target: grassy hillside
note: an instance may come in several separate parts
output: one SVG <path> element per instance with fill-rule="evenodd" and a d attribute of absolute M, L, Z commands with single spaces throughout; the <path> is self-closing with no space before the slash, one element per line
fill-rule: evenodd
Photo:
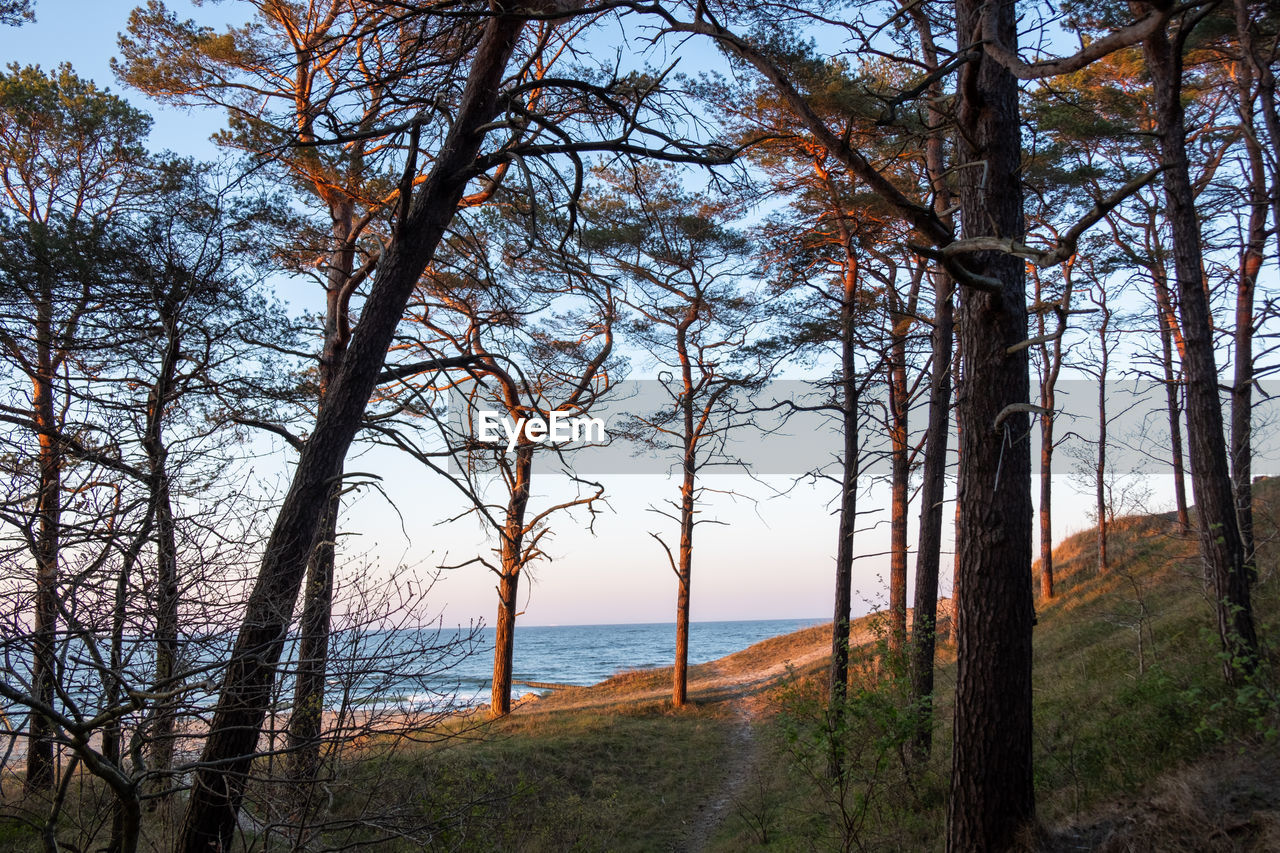
<path fill-rule="evenodd" d="M 831 627 L 818 625 L 691 669 L 692 707 L 675 713 L 667 703 L 671 669 L 628 672 L 589 688 L 565 690 L 523 705 L 509 719 L 483 726 L 477 737 L 397 751 L 396 757 L 371 769 L 381 790 L 396 792 L 404 809 L 434 823 L 440 849 L 541 851 L 942 850 L 949 768 L 954 656 L 946 642 L 940 647 L 935 747 L 927 763 L 912 762 L 908 745 L 910 719 L 898 661 L 881 644 L 880 617 L 873 615 L 852 626 L 858 661 L 843 737 L 847 770 L 838 785 L 828 775 L 831 744 L 822 689 Z M 1056 549 L 1058 596 L 1039 604 L 1035 641 L 1035 759 L 1038 811 L 1043 825 L 1034 843 L 1046 850 L 1280 850 L 1280 762 L 1267 734 L 1276 723 L 1274 694 L 1263 691 L 1232 693 L 1222 683 L 1211 604 L 1204 593 L 1196 541 L 1173 534 L 1170 517 L 1150 516 L 1117 520 L 1109 540 L 1110 570 L 1098 573 L 1094 531 L 1072 535 Z M 1256 604 L 1264 636 L 1275 636 L 1278 482 L 1265 480 L 1258 485 L 1258 527 L 1262 548 Z"/>
<path fill-rule="evenodd" d="M 1223 682 L 1211 601 L 1204 590 L 1196 540 L 1175 535 L 1169 515 L 1117 519 L 1108 539 L 1110 570 L 1097 572 L 1096 530 L 1083 531 L 1055 548 L 1057 594 L 1051 602 L 1038 601 L 1035 635 L 1035 765 L 1038 813 L 1043 825 L 1034 845 L 1050 850 L 1280 850 L 1280 759 L 1274 746 L 1278 701 L 1272 681 L 1228 691 Z M 852 700 L 852 770 L 842 786 L 826 780 L 818 685 L 800 683 L 759 730 L 768 747 L 757 788 L 723 826 L 714 849 L 824 849 L 941 850 L 950 759 L 950 724 L 955 675 L 950 648 L 941 649 L 934 752 L 926 766 L 913 765 L 904 746 L 904 698 L 891 677 L 899 666 L 880 649 L 865 650 L 891 678 L 862 684 Z M 1280 480 L 1259 481 L 1255 497 L 1260 555 L 1254 605 L 1263 638 L 1277 636 L 1276 517 L 1280 502 Z"/>
<path fill-rule="evenodd" d="M 541 851 L 942 850 L 948 773 L 955 655 L 945 641 L 940 648 L 933 752 L 926 762 L 912 760 L 902 662 L 884 648 L 880 616 L 856 621 L 850 634 L 858 657 L 841 741 L 846 771 L 836 784 L 828 773 L 833 748 L 823 691 L 831 626 L 818 626 L 766 641 L 690 671 L 691 707 L 674 712 L 668 702 L 671 669 L 626 672 L 593 687 L 561 690 L 521 705 L 505 720 L 460 719 L 417 740 L 369 744 L 364 760 L 345 764 L 324 790 L 326 826 L 304 846 L 322 850 L 376 837 L 378 850 Z M 1045 850 L 1280 850 L 1280 753 L 1275 746 L 1278 702 L 1271 680 L 1228 691 L 1222 679 L 1212 610 L 1202 582 L 1197 543 L 1173 534 L 1170 517 L 1144 516 L 1117 520 L 1109 540 L 1110 570 L 1098 572 L 1094 531 L 1071 536 L 1055 550 L 1058 596 L 1037 604 L 1034 693 L 1037 806 L 1042 825 L 1029 843 Z M 1279 481 L 1260 481 L 1256 495 L 1260 554 L 1255 606 L 1263 638 L 1276 637 Z M 246 809 L 245 836 L 256 849 L 287 849 L 290 839 L 270 826 L 297 805 L 272 791 L 256 791 Z M 11 849 L 39 849 L 31 829 L 10 823 L 0 836 Z M 161 812 L 148 816 L 155 839 L 172 838 L 162 825 L 178 816 Z M 102 809 L 89 785 L 80 809 Z"/>
<path fill-rule="evenodd" d="M 494 725 L 491 740 L 427 759 L 433 763 L 461 761 L 476 774 L 495 767 L 519 767 L 527 787 L 508 789 L 496 826 L 521 826 L 519 850 L 941 850 L 949 769 L 954 655 L 945 642 L 940 650 L 935 748 L 927 764 L 914 763 L 908 748 L 909 718 L 899 662 L 880 644 L 879 616 L 854 624 L 859 660 L 844 736 L 848 769 L 840 785 L 828 781 L 830 747 L 822 688 L 831 628 L 819 625 L 692 669 L 693 709 L 675 714 L 666 703 L 670 669 L 625 673 L 592 688 L 562 691 L 522 707 L 510 720 Z M 1048 850 L 1280 849 L 1280 795 L 1271 779 L 1280 777 L 1280 762 L 1268 736 L 1276 722 L 1274 694 L 1263 690 L 1228 691 L 1221 677 L 1212 610 L 1203 589 L 1197 542 L 1174 534 L 1169 516 L 1117 519 L 1109 538 L 1110 570 L 1098 573 L 1094 530 L 1068 537 L 1055 551 L 1059 595 L 1037 605 L 1035 680 L 1035 760 L 1038 810 L 1043 826 L 1034 843 Z M 1264 480 L 1257 493 L 1261 572 L 1255 601 L 1264 636 L 1275 636 L 1275 507 L 1280 507 L 1280 483 Z M 526 825 L 530 809 L 541 817 Z"/>

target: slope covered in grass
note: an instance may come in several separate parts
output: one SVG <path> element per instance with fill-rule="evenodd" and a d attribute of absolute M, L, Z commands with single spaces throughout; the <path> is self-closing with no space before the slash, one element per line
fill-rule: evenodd
<path fill-rule="evenodd" d="M 378 837 L 377 849 L 485 851 L 852 850 L 943 850 L 955 656 L 945 637 L 939 647 L 934 746 L 928 759 L 914 760 L 909 744 L 911 722 L 901 660 L 883 646 L 882 616 L 873 614 L 852 625 L 853 679 L 840 737 L 843 774 L 833 783 L 825 683 L 832 628 L 820 624 L 690 669 L 690 707 L 675 712 L 669 702 L 671 668 L 626 672 L 593 687 L 568 689 L 522 704 L 504 720 L 457 719 L 449 730 L 370 749 L 371 758 L 343 763 L 325 788 L 325 821 L 316 843 L 340 846 Z M 1211 600 L 1205 595 L 1197 542 L 1175 533 L 1168 515 L 1117 519 L 1109 540 L 1110 567 L 1099 572 L 1094 530 L 1068 537 L 1055 551 L 1058 596 L 1037 603 L 1034 686 L 1036 799 L 1041 825 L 1027 843 L 1045 850 L 1275 850 L 1280 848 L 1280 757 L 1274 741 L 1278 702 L 1271 678 L 1230 690 L 1222 678 Z M 1255 606 L 1263 638 L 1276 637 L 1279 482 L 1267 479 L 1256 490 L 1259 554 Z M 275 849 L 287 839 L 257 833 L 271 818 L 272 799 L 266 795 L 249 809 L 245 836 L 260 847 Z M 370 800 L 396 823 L 375 828 L 362 822 Z M 38 849 L 37 839 L 25 830 L 8 843 L 15 849 Z"/>
<path fill-rule="evenodd" d="M 1036 796 L 1041 828 L 1028 844 L 1054 850 L 1280 850 L 1280 761 L 1272 743 L 1278 712 L 1271 675 L 1233 691 L 1223 681 L 1211 599 L 1206 595 L 1197 541 L 1176 533 L 1170 515 L 1118 518 L 1108 538 L 1109 569 L 1098 571 L 1096 530 L 1069 536 L 1055 550 L 1058 593 L 1052 601 L 1037 601 L 1034 686 Z M 876 677 L 855 683 L 847 715 L 848 771 L 839 785 L 828 777 L 820 683 L 796 683 L 759 730 L 768 747 L 757 789 L 725 823 L 713 850 L 865 849 L 870 850 L 942 850 L 955 674 L 951 648 L 940 648 L 934 751 L 926 763 L 911 761 L 900 663 L 882 649 L 863 650 L 874 659 Z M 1276 508 L 1280 507 L 1280 481 L 1259 481 L 1255 497 L 1259 550 L 1254 606 L 1263 638 L 1275 637 L 1277 606 Z"/>
<path fill-rule="evenodd" d="M 830 782 L 824 687 L 831 626 L 814 626 L 691 669 L 692 709 L 673 713 L 669 706 L 670 668 L 623 673 L 593 687 L 565 690 L 523 706 L 509 719 L 490 726 L 484 740 L 422 757 L 456 778 L 498 782 L 492 807 L 473 811 L 473 830 L 456 829 L 451 839 L 520 838 L 519 850 L 942 850 L 949 760 L 955 650 L 940 645 L 933 753 L 925 762 L 912 761 L 901 663 L 880 643 L 879 615 L 856 621 L 851 632 L 857 660 L 844 740 L 846 771 L 839 784 Z M 1170 516 L 1119 518 L 1110 529 L 1108 570 L 1098 571 L 1095 531 L 1070 536 L 1055 550 L 1058 596 L 1039 603 L 1035 642 L 1035 757 L 1039 836 L 1028 841 L 1049 850 L 1275 849 L 1280 829 L 1280 763 L 1265 734 L 1276 720 L 1268 684 L 1237 694 L 1222 680 L 1211 602 L 1205 593 L 1196 540 L 1175 534 Z M 1258 483 L 1259 578 L 1254 599 L 1264 638 L 1274 636 L 1277 597 L 1275 532 L 1280 483 Z M 462 840 L 462 849 L 489 849 L 484 842 Z"/>

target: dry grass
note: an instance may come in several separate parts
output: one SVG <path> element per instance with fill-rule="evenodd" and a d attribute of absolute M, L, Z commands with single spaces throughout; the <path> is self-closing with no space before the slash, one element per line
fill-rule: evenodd
<path fill-rule="evenodd" d="M 379 799 L 435 827 L 434 846 L 459 850 L 678 850 L 707 841 L 708 850 L 812 850 L 845 843 L 837 825 L 852 805 L 866 812 L 856 840 L 868 850 L 941 850 L 955 672 L 953 647 L 939 645 L 934 750 L 929 764 L 910 768 L 892 741 L 902 706 L 901 663 L 883 654 L 883 616 L 875 614 L 853 623 L 850 644 L 857 648 L 857 725 L 851 739 L 867 790 L 824 790 L 821 753 L 802 751 L 819 726 L 831 635 L 829 623 L 775 638 L 690 670 L 690 707 L 676 711 L 670 707 L 671 667 L 624 672 L 594 687 L 566 689 L 521 704 L 509 718 L 490 723 L 474 715 L 450 721 L 444 728 L 458 737 L 434 746 L 403 745 L 393 755 L 350 772 L 375 774 L 376 787 L 346 779 L 351 792 L 375 788 Z M 1275 706 L 1246 706 L 1222 684 L 1211 604 L 1203 590 L 1197 542 L 1173 534 L 1169 516 L 1121 518 L 1112 526 L 1110 571 L 1098 573 L 1093 531 L 1070 536 L 1055 551 L 1058 597 L 1037 603 L 1034 682 L 1036 795 L 1045 851 L 1280 851 L 1280 747 L 1254 735 L 1254 725 L 1274 723 Z M 1264 636 L 1274 636 L 1280 605 L 1276 535 L 1280 481 L 1268 480 L 1256 486 L 1260 551 L 1255 603 Z M 754 716 L 753 760 L 741 761 L 743 713 Z M 26 832 L 0 825 L 0 846 L 17 846 Z M 707 823 L 710 812 L 727 812 L 718 833 Z M 942 602 L 939 622 L 947 625 L 951 603 Z M 333 813 L 356 806 L 338 798 Z"/>
<path fill-rule="evenodd" d="M 1280 755 L 1274 745 L 1264 750 L 1244 752 L 1224 748 L 1188 766 L 1161 776 L 1146 796 L 1109 805 L 1088 824 L 1064 826 L 1045 841 L 1044 853 L 1064 853 L 1086 849 L 1104 853 L 1247 853 L 1280 850 Z"/>
<path fill-rule="evenodd" d="M 1057 597 L 1037 603 L 1034 668 L 1036 797 L 1041 821 L 1063 829 L 1042 832 L 1047 850 L 1280 850 L 1280 765 L 1274 747 L 1259 752 L 1256 728 L 1274 727 L 1277 708 L 1264 697 L 1241 700 L 1222 681 L 1212 603 L 1205 591 L 1197 540 L 1174 534 L 1172 515 L 1119 518 L 1110 529 L 1108 571 L 1098 573 L 1095 531 L 1070 536 L 1055 551 Z M 814 773 L 806 782 L 795 746 L 797 728 L 777 736 L 770 792 L 743 807 L 712 848 L 723 851 L 817 849 L 850 841 L 831 835 L 841 808 Z M 857 832 L 854 847 L 889 850 L 941 850 L 944 806 L 923 793 L 918 807 L 904 812 L 885 802 Z M 1254 487 L 1260 551 L 1254 604 L 1264 636 L 1274 636 L 1280 593 L 1275 578 L 1280 561 L 1276 538 L 1280 480 L 1265 480 Z M 949 773 L 951 716 L 955 674 L 953 648 L 939 647 L 934 749 L 930 763 L 919 770 L 926 789 Z M 846 804 L 862 796 L 885 799 L 885 777 L 878 778 L 882 789 L 846 793 Z M 896 665 L 880 660 L 871 666 L 892 673 Z M 872 719 L 869 735 L 874 737 L 882 720 Z M 820 675 L 807 686 L 811 692 L 821 685 Z"/>

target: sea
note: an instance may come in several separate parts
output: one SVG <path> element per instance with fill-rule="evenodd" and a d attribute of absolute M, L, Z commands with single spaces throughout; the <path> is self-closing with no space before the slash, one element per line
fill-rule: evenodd
<path fill-rule="evenodd" d="M 329 711 L 447 712 L 489 702 L 495 633 L 493 628 L 429 628 L 337 630 L 330 637 L 325 705 Z M 513 694 L 517 698 L 527 693 L 544 694 L 554 685 L 589 686 L 624 671 L 670 666 L 674 658 L 675 626 L 671 623 L 521 627 L 515 627 L 513 680 Z M 690 627 L 690 665 L 722 658 L 758 642 L 827 621 L 816 619 L 695 622 Z M 103 708 L 102 680 L 89 652 L 73 651 L 66 656 L 63 696 L 88 716 Z M 235 634 L 226 633 L 191 642 L 186 648 L 193 668 L 216 671 L 218 662 L 225 661 Z M 152 644 L 147 638 L 128 638 L 125 658 L 129 680 L 145 686 L 153 676 Z M 286 649 L 272 704 L 277 712 L 288 714 L 293 700 L 295 648 Z M 191 706 L 208 709 L 216 702 L 215 678 L 184 694 Z M 29 654 L 22 648 L 5 651 L 10 666 L 20 673 L 29 672 Z M 0 700 L 0 714 L 12 711 L 12 705 Z M 68 638 L 70 645 L 80 643 L 83 638 Z"/>
<path fill-rule="evenodd" d="M 358 648 L 352 645 L 350 659 L 363 662 L 364 672 L 353 678 L 337 679 L 349 684 L 346 703 L 413 708 L 474 706 L 489 700 L 493 660 L 494 629 L 483 628 L 470 633 L 396 631 L 363 637 Z M 674 661 L 675 623 L 600 625 L 516 626 L 514 637 L 513 680 L 536 683 L 513 685 L 513 696 L 545 693 L 548 688 L 536 685 L 592 685 L 624 671 L 670 666 Z M 818 618 L 739 621 L 691 622 L 689 660 L 691 665 L 712 661 L 741 650 L 757 642 L 828 621 Z M 340 639 L 334 657 L 343 658 Z M 331 695 L 330 704 L 342 699 Z"/>

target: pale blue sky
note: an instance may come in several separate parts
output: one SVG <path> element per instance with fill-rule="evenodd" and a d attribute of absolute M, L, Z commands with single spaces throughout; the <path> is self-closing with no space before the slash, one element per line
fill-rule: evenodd
<path fill-rule="evenodd" d="M 829 513 L 830 486 L 818 490 L 803 485 L 784 498 L 755 502 L 716 495 L 706 515 L 728 523 L 698 528 L 692 598 L 694 620 L 830 617 L 835 524 Z M 612 511 L 598 520 L 594 538 L 572 519 L 563 521 L 549 551 L 556 559 L 534 569 L 535 584 L 524 586 L 522 624 L 555 624 L 671 621 L 674 610 L 675 580 L 659 547 L 648 534 L 661 529 L 670 539 L 673 526 L 646 509 L 676 493 L 675 481 L 659 476 L 617 476 L 607 480 Z M 465 520 L 439 529 L 437 521 L 458 511 L 455 490 L 380 449 L 358 456 L 350 468 L 383 475 L 385 492 L 398 504 L 398 513 L 374 490 L 350 501 L 344 522 L 346 554 L 367 555 L 375 564 L 460 562 L 484 549 L 476 524 Z M 0 28 L 0 55 L 5 62 L 36 63 L 48 68 L 69 60 L 80 74 L 121 92 L 107 65 L 133 3 L 120 0 L 38 0 L 37 23 L 18 28 Z M 128 91 L 122 92 L 155 116 L 152 146 L 204 158 L 217 156 L 208 136 L 220 126 L 222 116 L 206 111 L 189 112 L 160 107 Z M 493 578 L 478 566 L 449 573 L 431 594 L 430 608 L 443 612 L 448 625 L 478 619 L 491 622 L 495 603 Z M 883 512 L 865 518 L 874 528 L 858 538 L 859 551 L 869 556 L 857 562 L 855 604 L 862 612 L 883 601 L 887 520 Z M 1054 510 L 1058 537 L 1084 528 L 1088 498 L 1072 494 L 1065 479 Z M 213 3 L 197 9 L 177 0 L 170 7 L 214 24 L 241 19 L 247 12 L 241 3 Z M 710 485 L 764 497 L 768 490 L 742 477 L 717 477 Z M 1153 479 L 1153 509 L 1168 506 L 1168 478 Z M 862 501 L 865 511 L 888 506 L 883 488 Z M 284 284 L 284 295 L 296 304 L 306 285 Z M 949 558 L 944 563 L 943 593 L 950 591 Z M 772 488 L 786 489 L 788 481 L 771 477 Z M 353 557 L 346 572 L 359 571 L 360 561 Z"/>

